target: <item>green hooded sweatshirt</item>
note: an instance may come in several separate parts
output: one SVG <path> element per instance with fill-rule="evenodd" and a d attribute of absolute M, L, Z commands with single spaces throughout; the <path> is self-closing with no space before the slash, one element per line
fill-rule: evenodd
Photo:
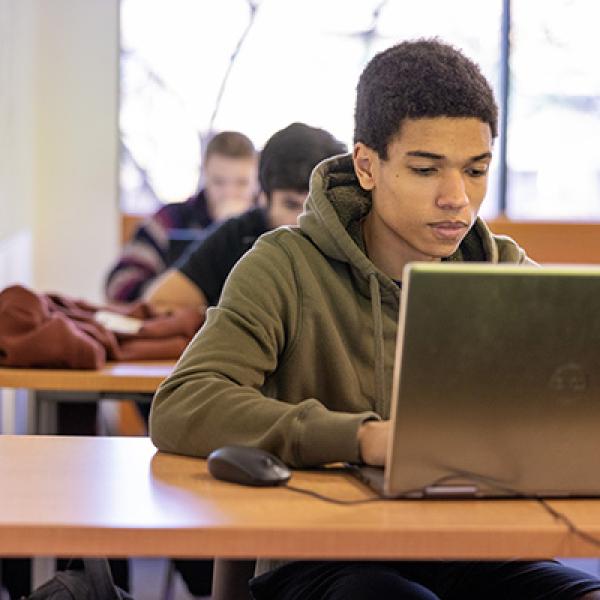
<path fill-rule="evenodd" d="M 389 419 L 391 386 L 399 305 L 399 286 L 371 262 L 365 253 L 359 224 L 371 207 L 371 195 L 359 187 L 350 154 L 322 162 L 313 172 L 309 196 L 297 227 L 280 228 L 262 236 L 251 250 L 237 263 L 227 280 L 218 307 L 209 309 L 206 322 L 183 354 L 171 376 L 158 388 L 150 416 L 150 437 L 159 450 L 203 457 L 219 446 L 231 444 L 257 446 L 274 453 L 291 466 L 300 467 L 339 461 L 360 461 L 356 431 L 366 419 Z M 530 262 L 523 250 L 509 238 L 493 235 L 483 221 L 478 219 L 451 260 L 520 263 Z"/>

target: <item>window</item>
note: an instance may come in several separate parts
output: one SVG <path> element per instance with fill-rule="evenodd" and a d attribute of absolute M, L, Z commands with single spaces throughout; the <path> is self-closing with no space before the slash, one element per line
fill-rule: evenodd
<path fill-rule="evenodd" d="M 478 62 L 495 89 L 498 100 L 502 101 L 501 74 L 510 65 L 507 130 L 505 154 L 498 143 L 484 215 L 491 218 L 503 210 L 512 218 L 587 218 L 600 216 L 600 152 L 594 148 L 599 133 L 600 71 L 592 67 L 593 57 L 600 55 L 600 43 L 592 30 L 600 15 L 600 7 L 592 0 L 534 0 L 513 3 L 512 33 L 501 25 L 510 7 L 509 0 L 453 0 L 426 0 L 408 5 L 400 0 L 349 2 L 342 0 L 171 0 L 121 0 L 121 199 L 124 212 L 150 212 L 161 202 L 181 201 L 197 189 L 202 144 L 211 130 L 238 129 L 250 136 L 259 148 L 274 131 L 296 120 L 325 128 L 351 146 L 355 89 L 361 70 L 373 54 L 403 39 L 438 36 L 460 48 Z M 501 51 L 510 37 L 513 41 L 511 55 Z"/>
<path fill-rule="evenodd" d="M 597 58 L 600 54 L 600 39 L 596 31 L 600 16 L 600 4 L 591 0 L 529 0 L 525 2 L 514 2 L 512 18 L 511 89 L 508 132 L 508 184 L 507 215 L 515 218 L 568 219 L 600 218 L 600 70 L 597 65 Z"/>

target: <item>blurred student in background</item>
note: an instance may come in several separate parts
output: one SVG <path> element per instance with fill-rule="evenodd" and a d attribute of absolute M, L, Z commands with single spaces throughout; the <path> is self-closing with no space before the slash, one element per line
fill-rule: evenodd
<path fill-rule="evenodd" d="M 202 166 L 204 186 L 199 192 L 184 202 L 165 205 L 139 227 L 131 240 L 124 248 L 117 262 L 110 271 L 106 280 L 105 289 L 107 300 L 111 302 L 129 302 L 139 299 L 150 282 L 168 268 L 178 257 L 185 245 L 213 223 L 223 220 L 248 210 L 256 200 L 257 184 L 257 158 L 255 149 L 250 139 L 241 133 L 233 131 L 224 131 L 214 136 L 207 145 Z"/>
<path fill-rule="evenodd" d="M 143 298 L 161 310 L 182 306 L 216 306 L 226 278 L 234 265 L 263 233 L 283 225 L 294 225 L 303 208 L 308 191 L 311 172 L 316 165 L 323 160 L 346 151 L 346 146 L 326 131 L 296 122 L 273 134 L 262 150 L 259 163 L 259 176 L 261 201 L 259 206 L 214 227 L 171 268 L 149 285 Z"/>

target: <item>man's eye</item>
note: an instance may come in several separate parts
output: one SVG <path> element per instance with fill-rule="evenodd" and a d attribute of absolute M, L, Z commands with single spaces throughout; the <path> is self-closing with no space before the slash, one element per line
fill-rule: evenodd
<path fill-rule="evenodd" d="M 489 169 L 485 168 L 471 168 L 467 169 L 467 171 L 468 176 L 477 177 L 482 177 L 486 175 Z"/>
<path fill-rule="evenodd" d="M 425 176 L 430 175 L 436 172 L 436 169 L 433 167 L 410 167 L 411 171 L 419 175 L 421 175 Z"/>
<path fill-rule="evenodd" d="M 302 204 L 294 200 L 289 200 L 285 199 L 283 203 L 285 208 L 288 210 L 297 211 L 297 210 L 301 210 L 303 206 Z"/>

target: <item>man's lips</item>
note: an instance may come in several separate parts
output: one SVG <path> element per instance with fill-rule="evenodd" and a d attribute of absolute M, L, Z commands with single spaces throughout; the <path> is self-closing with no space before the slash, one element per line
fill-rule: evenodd
<path fill-rule="evenodd" d="M 455 240 L 465 233 L 468 228 L 468 224 L 463 221 L 440 221 L 438 222 L 429 223 L 429 225 L 433 231 L 435 236 L 444 240 Z"/>

